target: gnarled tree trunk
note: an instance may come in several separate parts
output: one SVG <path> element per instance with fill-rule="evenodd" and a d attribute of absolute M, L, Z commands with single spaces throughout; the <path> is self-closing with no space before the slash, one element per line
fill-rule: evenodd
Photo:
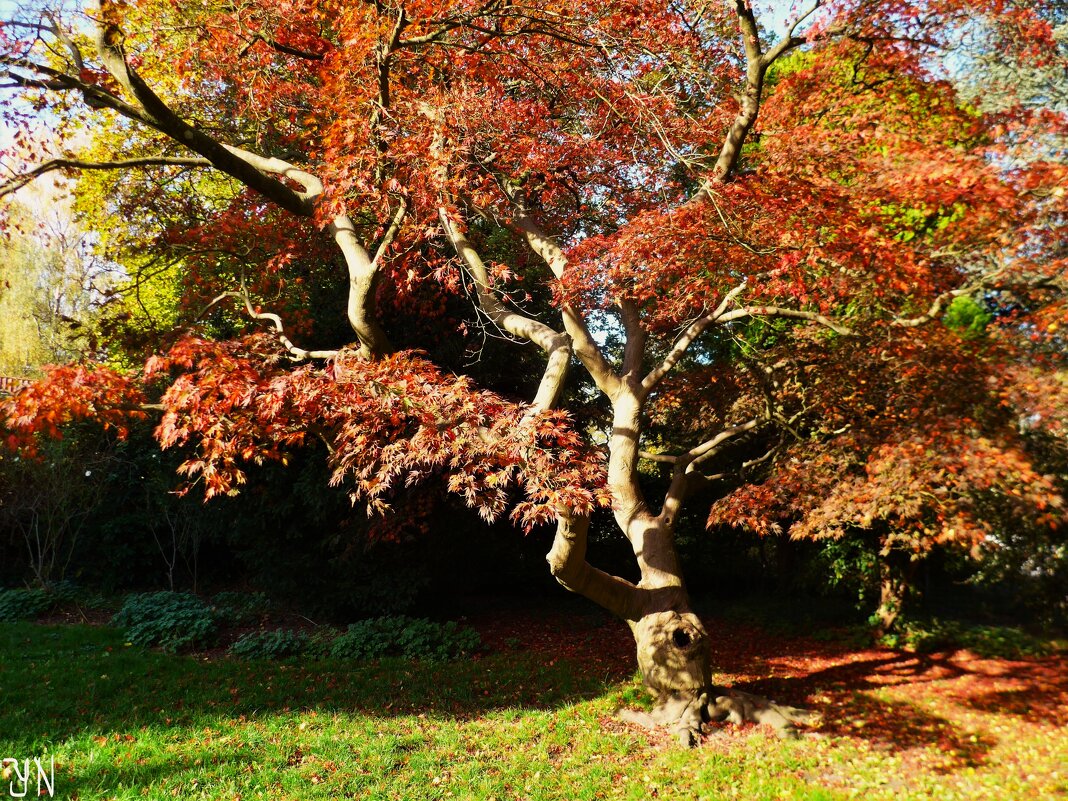
<path fill-rule="evenodd" d="M 649 728 L 666 727 L 686 746 L 693 746 L 709 723 L 725 721 L 736 723 L 747 721 L 770 725 L 780 736 L 794 736 L 797 724 L 812 721 L 810 712 L 777 704 L 761 697 L 712 684 L 712 638 L 690 606 L 675 551 L 672 530 L 649 518 L 642 519 L 640 540 L 643 549 L 635 554 L 644 568 L 656 563 L 655 579 L 647 584 L 645 577 L 636 585 L 591 567 L 585 559 L 588 518 L 562 516 L 548 561 L 555 578 L 568 589 L 588 597 L 628 623 L 636 642 L 637 660 L 645 686 L 655 700 L 651 712 L 621 711 L 622 718 Z"/>

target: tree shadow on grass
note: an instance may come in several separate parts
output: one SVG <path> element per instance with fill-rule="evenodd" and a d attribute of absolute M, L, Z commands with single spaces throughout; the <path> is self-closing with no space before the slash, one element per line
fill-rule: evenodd
<path fill-rule="evenodd" d="M 1011 689 L 991 690 L 968 698 L 966 702 L 969 707 L 978 711 L 995 714 L 1005 714 L 1026 719 L 1032 722 L 1042 722 L 1062 727 L 1068 726 L 1068 675 L 1060 679 L 1059 686 L 1020 687 Z"/>
<path fill-rule="evenodd" d="M 857 653 L 841 652 L 837 660 L 824 658 L 817 668 L 806 671 L 798 657 L 808 646 L 785 644 L 778 656 L 762 660 L 760 670 L 774 672 L 776 666 L 794 675 L 753 678 L 735 683 L 736 688 L 817 710 L 824 715 L 822 733 L 864 739 L 876 748 L 898 753 L 920 747 L 937 747 L 945 758 L 932 769 L 941 773 L 982 765 L 999 741 L 983 731 L 969 731 L 946 717 L 937 715 L 905 700 L 877 698 L 878 691 L 898 687 L 916 688 L 917 699 L 929 698 L 988 713 L 1023 716 L 1032 721 L 1064 725 L 1068 718 L 1068 674 L 1063 657 L 1023 660 L 981 659 L 967 652 L 947 651 L 925 654 L 874 649 Z"/>
<path fill-rule="evenodd" d="M 894 753 L 926 746 L 934 746 L 942 753 L 943 761 L 933 766 L 935 772 L 946 773 L 969 767 L 981 767 L 999 741 L 985 733 L 966 730 L 945 718 L 920 709 L 908 702 L 878 699 L 866 693 L 857 693 L 835 706 L 834 718 L 826 721 L 822 729 L 826 734 L 862 738 L 878 748 Z"/>
<path fill-rule="evenodd" d="M 502 653 L 443 663 L 388 660 L 367 664 L 339 661 L 242 662 L 238 660 L 169 655 L 125 645 L 121 633 L 107 628 L 26 626 L 0 626 L 0 746 L 28 755 L 76 736 L 106 736 L 147 727 L 189 726 L 203 720 L 262 716 L 306 710 L 386 716 L 418 715 L 469 718 L 508 708 L 552 709 L 601 695 L 612 683 L 606 674 L 577 670 L 566 661 L 552 663 L 535 653 Z"/>

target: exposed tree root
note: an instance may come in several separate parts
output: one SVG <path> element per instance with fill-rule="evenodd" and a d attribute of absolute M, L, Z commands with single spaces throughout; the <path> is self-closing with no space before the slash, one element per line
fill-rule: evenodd
<path fill-rule="evenodd" d="M 649 712 L 623 709 L 616 713 L 621 719 L 651 729 L 667 728 L 684 747 L 693 747 L 703 733 L 711 732 L 713 723 L 727 722 L 737 724 L 748 722 L 770 726 L 780 738 L 795 738 L 799 736 L 797 726 L 815 723 L 819 718 L 818 713 L 776 703 L 764 697 L 736 690 L 718 687 L 711 687 L 697 694 L 678 693 L 662 696 L 658 704 Z"/>

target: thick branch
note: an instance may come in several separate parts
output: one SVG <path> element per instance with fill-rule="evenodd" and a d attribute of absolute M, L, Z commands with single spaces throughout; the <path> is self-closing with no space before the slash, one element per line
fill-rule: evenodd
<path fill-rule="evenodd" d="M 762 63 L 765 69 L 769 67 L 780 57 L 789 51 L 804 44 L 806 40 L 796 35 L 798 29 L 802 22 L 817 11 L 823 4 L 823 0 L 815 0 L 814 4 L 795 18 L 783 38 L 768 50 L 762 57 Z"/>
<path fill-rule="evenodd" d="M 310 172 L 281 159 L 262 156 L 237 147 L 222 144 L 191 126 L 174 113 L 127 62 L 121 45 L 122 37 L 109 4 L 102 2 L 97 34 L 97 47 L 104 65 L 124 90 L 140 107 L 135 116 L 208 160 L 212 165 L 294 214 L 311 217 L 316 202 L 325 190 L 321 180 Z M 347 317 L 361 344 L 361 353 L 368 357 L 389 352 L 389 341 L 373 314 L 378 262 L 377 258 L 385 251 L 381 247 L 374 261 L 358 239 L 351 219 L 342 213 L 331 222 L 329 229 L 345 260 L 350 283 Z M 300 184 L 304 191 L 293 190 L 273 175 L 283 176 Z M 387 240 L 396 234 L 392 226 L 387 232 Z M 394 219 L 398 227 L 402 217 Z"/>
<path fill-rule="evenodd" d="M 794 35 L 802 20 L 813 14 L 823 1 L 817 0 L 813 6 L 796 19 L 784 38 L 777 43 L 766 53 L 762 50 L 757 22 L 749 0 L 735 0 L 736 12 L 746 58 L 746 72 L 745 85 L 739 98 L 740 109 L 729 130 L 721 147 L 720 153 L 712 172 L 712 183 L 721 183 L 728 180 L 737 167 L 745 139 L 758 117 L 765 78 L 768 69 L 775 60 L 805 41 Z"/>
<path fill-rule="evenodd" d="M 359 339 L 361 346 L 361 354 L 365 359 L 389 353 L 392 349 L 388 337 L 378 322 L 375 312 L 375 298 L 379 273 L 377 260 L 384 250 L 380 247 L 373 261 L 357 237 L 354 224 L 348 215 L 338 215 L 330 224 L 329 229 L 344 257 L 349 275 L 349 289 L 346 313 L 349 323 Z"/>
<path fill-rule="evenodd" d="M 571 338 L 574 352 L 587 370 L 600 390 L 611 399 L 618 394 L 621 384 L 619 377 L 613 370 L 590 333 L 584 319 L 573 305 L 565 301 L 561 308 L 565 330 Z M 567 259 L 560 247 L 525 211 L 519 208 L 512 221 L 524 235 L 529 245 L 546 263 L 557 279 L 562 278 L 567 266 Z"/>
<path fill-rule="evenodd" d="M 552 574 L 562 586 L 571 591 L 583 595 L 617 616 L 626 619 L 634 619 L 640 615 L 641 592 L 637 587 L 622 579 L 594 568 L 586 561 L 587 536 L 589 524 L 589 517 L 573 518 L 562 513 L 558 519 L 557 529 L 552 548 L 546 557 Z"/>
<path fill-rule="evenodd" d="M 102 2 L 97 34 L 97 48 L 103 64 L 132 100 L 140 106 L 138 118 L 210 161 L 212 165 L 291 212 L 303 216 L 310 216 L 312 212 L 310 198 L 294 191 L 268 173 L 288 174 L 284 171 L 254 166 L 247 157 L 248 153 L 237 148 L 227 147 L 190 125 L 173 112 L 128 63 L 121 45 L 122 34 L 113 21 L 109 21 L 109 15 L 113 13 L 106 3 Z"/>
<path fill-rule="evenodd" d="M 109 90 L 98 85 L 84 82 L 78 78 L 48 66 L 28 59 L 15 56 L 0 54 L 0 63 L 6 67 L 0 74 L 12 81 L 15 85 L 25 88 L 47 89 L 53 91 L 76 91 L 81 93 L 86 104 L 93 108 L 109 108 L 128 118 L 156 128 L 152 120 L 138 107 L 126 102 Z M 28 77 L 12 71 L 12 68 L 24 70 L 41 77 Z"/>
<path fill-rule="evenodd" d="M 766 418 L 760 417 L 725 429 L 713 437 L 687 451 L 679 462 L 685 461 L 687 470 L 692 470 L 696 465 L 713 457 L 721 450 L 724 443 L 752 430 L 766 422 Z"/>
<path fill-rule="evenodd" d="M 740 108 L 725 138 L 712 174 L 713 183 L 725 182 L 736 168 L 745 138 L 755 122 L 759 111 L 764 79 L 767 67 L 764 63 L 758 29 L 752 8 L 746 0 L 736 0 L 736 11 L 746 57 L 746 78 L 745 85 L 739 98 Z"/>
<path fill-rule="evenodd" d="M 630 381 L 638 376 L 644 360 L 647 335 L 641 324 L 640 311 L 637 303 L 629 298 L 620 302 L 620 310 L 625 336 L 622 372 L 624 379 Z"/>

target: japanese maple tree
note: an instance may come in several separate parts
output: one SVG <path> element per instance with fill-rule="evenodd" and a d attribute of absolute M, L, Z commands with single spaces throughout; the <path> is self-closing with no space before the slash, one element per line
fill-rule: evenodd
<path fill-rule="evenodd" d="M 776 36 L 750 3 L 579 2 L 258 0 L 243 3 L 105 2 L 82 14 L 37 11 L 4 23 L 0 42 L 13 122 L 47 120 L 71 151 L 11 154 L 7 192 L 54 170 L 78 175 L 86 218 L 107 227 L 132 272 L 165 263 L 179 270 L 187 321 L 226 307 L 230 339 L 186 331 L 149 360 L 140 378 L 162 393 L 161 444 L 194 448 L 182 471 L 211 494 L 236 490 L 247 462 L 283 460 L 310 435 L 328 442 L 336 481 L 373 509 L 386 510 L 392 492 L 437 477 L 486 516 L 557 526 L 548 566 L 560 583 L 622 617 L 634 632 L 640 669 L 658 703 L 642 722 L 667 724 L 689 742 L 709 718 L 764 721 L 790 732 L 800 712 L 712 684 L 711 633 L 692 612 L 673 538 L 688 495 L 715 488 L 710 523 L 817 539 L 877 528 L 886 548 L 918 552 L 953 541 L 980 550 L 990 533 L 981 504 L 1001 496 L 1043 526 L 1064 523 L 1059 484 L 1032 465 L 1019 418 L 1063 432 L 1065 285 L 1065 109 L 1035 101 L 983 112 L 965 102 L 952 78 L 964 37 L 1043 63 L 1065 58 L 1041 3 L 943 0 L 852 0 L 798 4 Z M 515 344 L 533 375 L 527 398 L 445 371 L 429 357 L 442 340 L 468 341 L 472 325 Z M 590 514 L 608 506 L 641 572 L 637 584 L 602 571 L 585 559 Z M 309 344 L 322 325 L 314 288 L 334 285 L 341 273 L 350 343 Z M 567 374 L 574 362 L 609 412 L 604 420 L 576 418 L 563 408 Z M 29 437 L 58 396 L 54 385 L 19 395 L 9 424 Z M 79 384 L 108 390 L 86 413 L 116 414 L 137 400 L 113 398 L 121 382 L 78 375 Z M 652 498 L 642 470 L 661 469 L 663 497 Z M 478 313 L 466 322 L 449 311 L 465 301 Z"/>

